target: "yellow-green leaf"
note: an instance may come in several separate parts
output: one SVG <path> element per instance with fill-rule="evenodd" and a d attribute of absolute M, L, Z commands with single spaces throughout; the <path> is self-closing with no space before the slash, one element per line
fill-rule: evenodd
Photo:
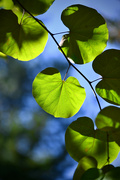
<path fill-rule="evenodd" d="M 30 17 L 22 19 L 21 18 L 21 22 L 18 23 L 18 19 L 17 17 L 12 11 L 8 10 L 2 10 L 4 9 L 0 10 L 0 22 L 1 26 L 0 31 L 0 51 L 5 54 L 11 56 L 16 59 L 20 60 L 25 61 L 33 59 L 43 52 L 45 46 L 48 38 L 48 34 L 44 29 L 44 28 L 39 25 L 34 19 Z"/>
<path fill-rule="evenodd" d="M 98 166 L 96 167 L 100 168 L 107 164 L 108 155 L 107 144 L 109 144 L 109 157 L 110 163 L 117 157 L 120 150 L 120 148 L 117 143 L 113 140 L 112 135 L 108 140 L 107 133 L 98 129 L 96 130 L 94 130 L 94 126 L 93 122 L 90 118 L 86 117 L 83 117 L 79 118 L 70 124 L 66 131 L 65 140 L 66 145 L 66 149 L 73 159 L 79 162 L 81 158 L 82 158 L 85 156 L 90 156 L 96 159 L 98 164 Z"/>
<path fill-rule="evenodd" d="M 86 90 L 82 87 L 80 85 L 77 79 L 73 77 L 69 77 L 66 81 L 62 80 L 61 77 L 60 73 L 56 69 L 52 68 L 48 68 L 38 74 L 35 79 L 33 83 L 33 95 L 35 99 L 40 106 L 44 110 L 48 113 L 56 117 L 68 118 L 74 115 L 78 112 L 84 101 L 86 96 L 85 91 Z"/>

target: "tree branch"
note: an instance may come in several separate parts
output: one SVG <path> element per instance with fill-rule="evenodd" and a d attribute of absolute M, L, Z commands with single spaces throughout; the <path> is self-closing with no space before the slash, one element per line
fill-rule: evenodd
<path fill-rule="evenodd" d="M 69 64 L 70 65 L 85 79 L 89 84 L 94 94 L 97 101 L 98 105 L 101 111 L 100 101 L 99 103 L 99 101 L 96 93 L 91 83 L 81 71 L 78 70 L 80 69 L 77 69 L 75 65 L 71 62 L 69 60 L 64 52 L 59 44 L 55 38 L 53 33 L 52 33 L 43 25 L 41 21 L 33 16 L 18 0 L 15 1 L 30 15 L 36 22 L 37 22 L 48 32 L 58 47 L 62 53 Z"/>

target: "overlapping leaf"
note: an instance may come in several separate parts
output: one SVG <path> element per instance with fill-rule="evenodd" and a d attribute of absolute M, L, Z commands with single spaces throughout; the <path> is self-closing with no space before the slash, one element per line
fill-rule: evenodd
<path fill-rule="evenodd" d="M 117 104 L 115 105 L 120 105 L 120 50 L 112 49 L 105 51 L 95 59 L 93 63 L 93 67 L 94 71 L 102 76 L 102 81 L 99 82 L 96 86 L 96 91 L 98 94 L 100 96 L 105 100 L 110 103 Z"/>
<path fill-rule="evenodd" d="M 102 171 L 102 170 L 95 168 L 90 168 L 92 169 L 88 169 L 82 176 L 80 180 L 103 180 L 104 176 L 103 172 Z"/>
<path fill-rule="evenodd" d="M 24 7 L 31 13 L 34 15 L 37 15 L 45 13 L 49 8 L 55 0 L 18 0 L 20 2 L 23 6 Z M 15 5 L 19 5 L 17 1 L 17 0 L 14 0 L 13 0 L 15 4 Z"/>
<path fill-rule="evenodd" d="M 120 178 L 120 167 L 115 167 L 117 168 L 111 167 L 113 168 L 107 171 L 109 172 L 104 173 L 103 171 L 96 168 L 92 168 L 87 170 L 83 175 L 80 180 L 91 180 L 89 179 L 94 180 L 119 180 Z"/>
<path fill-rule="evenodd" d="M 109 106 L 105 108 L 100 111 L 96 118 L 96 124 L 97 128 L 103 130 L 101 131 L 105 131 L 109 133 L 109 135 L 111 135 L 114 140 L 115 142 L 116 140 L 116 142 L 120 147 L 120 118 L 119 120 L 120 112 L 120 108 L 112 106 Z"/>
<path fill-rule="evenodd" d="M 112 139 L 112 137 L 107 138 L 107 133 L 103 131 L 99 130 L 94 130 L 94 128 L 93 121 L 90 119 L 86 117 L 82 117 L 80 118 L 79 118 L 75 121 L 71 123 L 71 124 L 67 129 L 65 137 L 66 147 L 67 150 L 71 157 L 77 161 L 80 161 L 81 158 L 85 156 L 91 156 L 95 158 L 97 160 L 98 164 L 98 168 L 100 168 L 107 163 L 108 154 L 107 153 L 107 144 L 109 144 L 109 154 L 110 162 L 111 162 L 116 158 L 118 154 L 120 149 L 116 142 Z"/>
<path fill-rule="evenodd" d="M 6 55 L 0 52 L 0 57 L 2 58 L 6 58 Z"/>
<path fill-rule="evenodd" d="M 73 180 L 80 180 L 80 179 L 84 172 L 91 168 L 93 168 L 97 167 L 97 162 L 94 158 L 89 156 L 86 156 L 84 157 L 80 160 L 75 172 L 73 178 Z"/>
<path fill-rule="evenodd" d="M 120 108 L 112 106 L 107 106 L 109 107 L 106 107 L 100 111 L 96 118 L 96 122 L 95 120 L 97 128 L 102 130 L 105 131 L 113 131 L 119 129 L 120 131 L 120 118 L 119 120 L 120 112 Z"/>
<path fill-rule="evenodd" d="M 44 28 L 39 25 L 33 18 L 29 18 L 31 17 L 21 19 L 21 23 L 20 21 L 18 25 L 18 19 L 17 17 L 12 11 L 8 10 L 0 10 L 0 22 L 1 26 L 0 31 L 0 51 L 5 54 L 11 56 L 16 59 L 22 60 L 24 61 L 33 59 L 43 52 L 45 46 L 48 38 L 48 34 L 44 29 Z"/>
<path fill-rule="evenodd" d="M 110 171 L 106 173 L 104 179 L 102 180 L 119 180 L 120 178 L 120 167 L 115 167 L 117 168 L 114 168 Z"/>
<path fill-rule="evenodd" d="M 56 117 L 59 117 L 68 118 L 76 114 L 79 110 L 83 103 L 85 99 L 86 94 L 85 93 L 85 89 L 82 87 L 80 85 L 77 79 L 73 77 L 70 77 L 65 81 L 61 79 L 61 76 L 57 69 L 52 68 L 48 68 L 38 74 L 35 79 L 33 83 L 33 95 L 38 104 L 48 113 Z"/>
<path fill-rule="evenodd" d="M 94 58 L 102 52 L 106 46 L 106 43 L 108 39 L 108 31 L 107 26 L 104 19 L 103 18 L 97 11 L 91 8 L 81 5 L 72 5 L 64 10 L 62 13 L 61 18 L 63 22 L 69 29 L 69 34 L 64 35 L 61 40 L 60 45 L 67 56 L 67 57 L 71 58 L 74 62 L 80 64 L 84 64 L 94 60 Z"/>

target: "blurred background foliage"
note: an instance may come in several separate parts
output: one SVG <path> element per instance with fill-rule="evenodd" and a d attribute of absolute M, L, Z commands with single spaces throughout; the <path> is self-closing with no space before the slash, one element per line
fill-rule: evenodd
<path fill-rule="evenodd" d="M 72 167 L 73 163 L 66 160 L 68 155 L 65 149 L 64 144 L 64 133 L 66 128 L 68 124 L 64 121 L 58 119 L 57 122 L 53 117 L 49 115 L 39 108 L 32 95 L 32 82 L 35 76 L 37 69 L 40 71 L 42 67 L 38 67 L 39 65 L 37 64 L 32 67 L 33 63 L 28 63 L 19 62 L 9 57 L 5 59 L 0 59 L 0 180 L 14 179 L 21 180 L 21 179 L 38 180 L 47 180 L 51 180 L 59 178 L 63 178 L 65 172 L 65 168 Z M 59 66 L 58 70 L 59 69 L 63 72 L 67 65 L 60 66 L 59 64 L 54 64 L 55 67 Z"/>
<path fill-rule="evenodd" d="M 64 135 L 66 129 L 70 123 L 71 120 L 60 119 L 56 119 L 44 112 L 37 104 L 34 99 L 32 95 L 32 83 L 36 75 L 45 68 L 49 66 L 57 68 L 64 76 L 68 63 L 63 63 L 63 59 L 58 58 L 54 59 L 48 58 L 48 62 L 43 55 L 40 55 L 41 61 L 37 57 L 36 60 L 25 62 L 20 62 L 9 57 L 0 59 L 0 180 L 43 180 L 71 180 L 74 172 L 73 167 L 77 165 L 77 164 L 68 154 L 65 149 Z M 118 49 L 120 46 L 120 22 L 118 19 L 114 20 L 106 17 L 107 22 L 110 33 L 110 38 L 109 42 L 113 44 L 117 44 Z M 83 108 L 81 111 L 81 117 L 84 112 L 84 110 Z"/>

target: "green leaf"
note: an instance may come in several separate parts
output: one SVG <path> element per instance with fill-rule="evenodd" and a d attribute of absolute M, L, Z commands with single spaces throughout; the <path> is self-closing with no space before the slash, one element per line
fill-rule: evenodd
<path fill-rule="evenodd" d="M 89 169 L 95 167 L 97 167 L 97 162 L 94 158 L 89 156 L 86 156 L 84 157 L 80 160 L 78 165 L 74 174 L 73 180 L 80 180 L 81 177 L 84 172 Z"/>
<path fill-rule="evenodd" d="M 82 176 L 80 180 L 119 180 L 120 178 L 120 167 L 116 167 L 115 169 L 112 165 L 108 165 L 105 167 L 103 168 L 107 168 L 107 170 L 105 173 L 102 168 L 102 170 L 100 170 L 96 168 L 92 168 L 87 170 Z"/>
<path fill-rule="evenodd" d="M 6 58 L 6 55 L 1 52 L 0 53 L 0 58 Z"/>
<path fill-rule="evenodd" d="M 14 5 L 12 0 L 0 0 L 0 7 L 7 9 L 12 9 Z"/>
<path fill-rule="evenodd" d="M 117 168 L 114 168 L 110 171 L 106 173 L 104 179 L 102 180 L 120 180 L 120 167 L 115 167 Z"/>
<path fill-rule="evenodd" d="M 97 11 L 91 8 L 81 5 L 73 5 L 71 6 L 66 8 L 62 13 L 61 18 L 64 24 L 64 25 L 68 27 L 70 31 L 69 34 L 64 35 L 61 40 L 60 45 L 65 53 L 67 57 L 71 58 L 74 62 L 79 64 L 83 64 L 87 63 L 91 61 L 103 51 L 106 46 L 106 45 L 108 38 L 108 31 L 107 26 L 104 19 L 103 18 Z"/>
<path fill-rule="evenodd" d="M 114 169 L 114 166 L 111 164 L 107 164 L 109 165 L 105 165 L 102 169 L 102 170 L 104 174 Z"/>
<path fill-rule="evenodd" d="M 79 118 L 75 121 L 70 124 L 70 125 L 67 129 L 65 137 L 66 147 L 67 150 L 73 159 L 79 162 L 82 157 L 87 156 L 91 156 L 95 158 L 97 160 L 98 164 L 98 168 L 100 168 L 107 163 L 108 154 L 107 153 L 107 144 L 110 144 L 109 145 L 109 152 L 110 162 L 112 162 L 116 158 L 118 154 L 120 149 L 116 142 L 113 141 L 112 137 L 109 137 L 109 142 L 107 143 L 107 133 L 103 131 L 96 129 L 98 130 L 94 130 L 94 126 L 93 122 L 90 118 L 86 117 L 83 117 Z"/>
<path fill-rule="evenodd" d="M 12 11 L 8 10 L 0 10 L 0 22 L 1 26 L 0 31 L 0 51 L 5 54 L 11 56 L 16 59 L 25 61 L 33 59 L 43 52 L 45 46 L 48 38 L 48 34 L 33 18 L 29 17 L 24 19 L 18 24 L 18 19 L 17 17 Z"/>
<path fill-rule="evenodd" d="M 70 77 L 65 81 L 61 79 L 61 76 L 57 69 L 52 68 L 48 68 L 38 74 L 35 79 L 33 83 L 33 95 L 35 99 L 40 106 L 44 110 L 48 113 L 56 117 L 68 118 L 76 114 L 79 110 L 83 103 L 85 99 L 86 94 L 85 93 L 85 89 L 82 87 L 80 85 L 77 79 L 73 77 Z"/>
<path fill-rule="evenodd" d="M 120 121 L 119 117 L 120 113 L 120 109 L 116 107 L 112 106 L 108 106 L 110 107 L 107 107 L 101 110 L 99 113 L 96 118 L 96 122 L 95 120 L 97 128 L 102 129 L 100 130 L 108 132 L 109 135 L 112 136 L 113 140 L 117 142 L 116 143 L 120 146 Z"/>
<path fill-rule="evenodd" d="M 37 15 L 45 13 L 49 8 L 55 0 L 19 0 L 19 1 L 28 11 L 34 15 Z M 13 0 L 16 6 L 17 5 L 18 5 L 17 1 L 15 0 Z"/>
<path fill-rule="evenodd" d="M 102 171 L 103 170 L 100 170 L 96 168 L 90 168 L 92 169 L 88 169 L 82 176 L 80 180 L 103 180 L 104 179 L 104 175 Z"/>
<path fill-rule="evenodd" d="M 106 107 L 99 112 L 97 116 L 95 121 L 97 128 L 102 130 L 105 131 L 111 131 L 120 130 L 120 121 L 119 117 L 120 113 L 120 109 L 116 107 L 112 106 L 107 106 L 109 107 Z"/>
<path fill-rule="evenodd" d="M 99 55 L 93 62 L 93 67 L 94 71 L 102 76 L 102 80 L 96 85 L 96 91 L 98 94 L 100 96 L 106 101 L 113 104 L 118 105 L 120 105 L 120 50 L 112 49 L 104 51 L 101 55 Z"/>

